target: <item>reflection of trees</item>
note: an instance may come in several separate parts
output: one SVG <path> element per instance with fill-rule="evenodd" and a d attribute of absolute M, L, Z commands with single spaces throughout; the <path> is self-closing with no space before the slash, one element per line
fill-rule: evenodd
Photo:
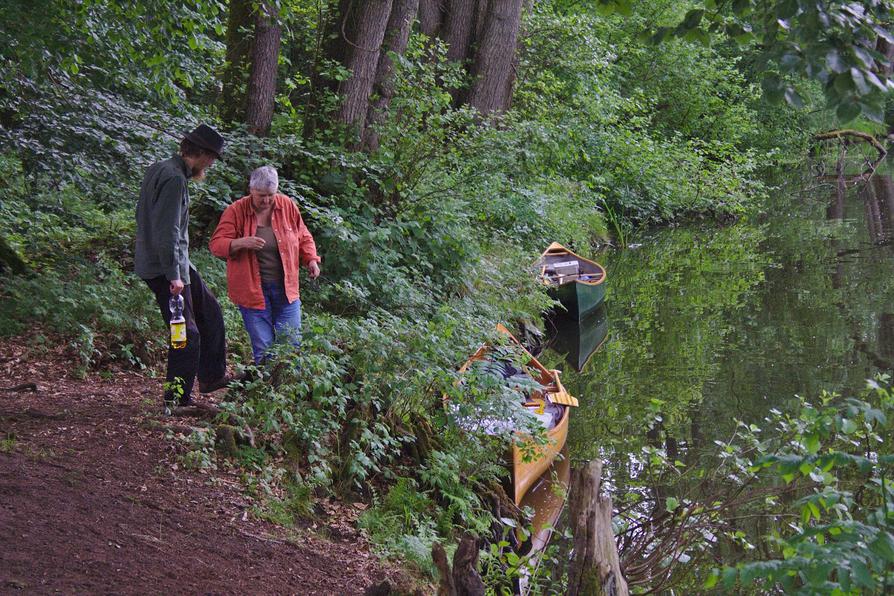
<path fill-rule="evenodd" d="M 602 448 L 616 446 L 622 451 L 638 451 L 656 414 L 662 415 L 667 436 L 684 439 L 690 425 L 690 413 L 702 401 L 705 383 L 716 373 L 718 353 L 731 329 L 727 313 L 742 306 L 743 296 L 762 280 L 764 263 L 758 259 L 761 230 L 751 225 L 742 224 L 723 229 L 671 230 L 636 251 L 625 251 L 607 256 L 612 280 L 606 305 L 613 323 L 609 340 L 593 358 L 584 375 L 567 369 L 562 378 L 571 391 L 581 396 L 583 405 L 572 419 L 571 447 L 574 458 L 597 458 Z M 556 366 L 561 366 L 558 355 L 553 355 Z"/>
<path fill-rule="evenodd" d="M 894 367 L 894 258 L 886 248 L 894 237 L 894 180 L 878 172 L 860 188 L 837 179 L 829 199 L 812 196 L 796 201 L 780 192 L 779 203 L 768 202 L 766 225 L 744 222 L 725 230 L 665 230 L 640 250 L 611 254 L 606 263 L 612 279 L 606 303 L 613 323 L 610 339 L 583 376 L 567 370 L 563 378 L 583 404 L 573 417 L 569 446 L 573 458 L 603 457 L 611 463 L 616 494 L 636 493 L 638 502 L 615 502 L 635 525 L 622 541 L 639 554 L 626 559 L 632 569 L 647 573 L 661 534 L 674 541 L 682 531 L 718 523 L 718 519 L 693 519 L 681 508 L 671 515 L 666 509 L 667 498 L 702 503 L 728 489 L 723 478 L 695 480 L 685 472 L 717 456 L 716 440 L 726 441 L 737 417 L 761 427 L 769 409 L 787 410 L 795 395 L 818 395 L 824 390 L 855 395 L 876 370 Z M 722 511 L 715 511 L 724 529 L 744 531 L 749 537 L 768 534 L 767 520 L 757 516 L 736 517 L 746 501 L 730 493 Z M 712 552 L 732 561 L 743 555 L 735 544 L 724 543 Z M 675 459 L 685 464 L 673 470 Z"/>
<path fill-rule="evenodd" d="M 864 204 L 866 224 L 872 244 L 881 245 L 890 244 L 894 227 L 894 183 L 889 175 L 877 175 L 867 183 L 863 185 L 859 194 Z"/>

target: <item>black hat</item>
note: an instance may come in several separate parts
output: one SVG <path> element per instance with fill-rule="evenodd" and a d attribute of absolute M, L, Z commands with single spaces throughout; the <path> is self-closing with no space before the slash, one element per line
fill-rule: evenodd
<path fill-rule="evenodd" d="M 220 159 L 223 149 L 224 143 L 224 139 L 219 133 L 209 126 L 205 124 L 201 124 L 183 137 L 196 145 L 213 153 Z"/>

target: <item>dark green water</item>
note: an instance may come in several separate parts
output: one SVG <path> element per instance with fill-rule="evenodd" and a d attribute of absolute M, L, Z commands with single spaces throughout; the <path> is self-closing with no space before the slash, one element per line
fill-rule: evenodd
<path fill-rule="evenodd" d="M 544 352 L 543 362 L 564 370 L 563 380 L 582 405 L 572 415 L 568 447 L 573 460 L 603 458 L 617 483 L 635 478 L 643 448 L 651 443 L 686 461 L 698 451 L 710 451 L 715 441 L 729 438 L 737 418 L 759 424 L 770 408 L 783 408 L 797 395 L 812 397 L 824 390 L 844 394 L 857 392 L 874 373 L 894 368 L 894 168 L 889 161 L 868 184 L 840 186 L 805 173 L 791 174 L 771 188 L 760 211 L 730 226 L 706 225 L 666 229 L 634 239 L 638 248 L 610 251 L 597 256 L 609 272 L 606 312 L 609 323 L 608 338 L 579 374 L 555 351 Z"/>

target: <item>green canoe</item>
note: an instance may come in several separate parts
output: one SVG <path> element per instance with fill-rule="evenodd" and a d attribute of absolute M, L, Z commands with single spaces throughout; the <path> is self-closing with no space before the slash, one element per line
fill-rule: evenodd
<path fill-rule="evenodd" d="M 581 320 L 601 305 L 605 297 L 605 285 L 606 273 L 604 268 L 599 264 L 576 254 L 558 243 L 552 243 L 542 255 L 538 263 L 541 281 L 548 286 L 550 295 L 561 302 L 570 314 Z"/>

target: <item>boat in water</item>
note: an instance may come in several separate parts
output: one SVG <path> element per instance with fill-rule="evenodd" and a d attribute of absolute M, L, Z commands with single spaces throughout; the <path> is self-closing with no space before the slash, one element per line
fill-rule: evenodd
<path fill-rule="evenodd" d="M 580 256 L 558 243 L 553 242 L 547 249 L 537 263 L 541 282 L 548 286 L 549 293 L 565 307 L 571 315 L 581 319 L 594 310 L 604 301 L 606 272 L 600 264 Z"/>
<path fill-rule="evenodd" d="M 483 345 L 460 369 L 460 373 L 467 373 L 474 367 L 478 367 L 487 374 L 499 375 L 508 383 L 523 388 L 524 399 L 523 406 L 545 429 L 545 441 L 541 443 L 535 442 L 530 434 L 520 430 L 515 430 L 508 457 L 511 474 L 511 496 L 517 506 L 524 496 L 550 466 L 566 443 L 571 407 L 578 406 L 578 400 L 569 394 L 562 384 L 559 371 L 547 369 L 501 324 L 496 328 L 508 337 L 512 351 L 517 354 L 523 367 L 519 371 L 495 346 Z M 494 434 L 505 429 L 500 427 L 500 421 L 494 421 L 490 427 Z"/>

